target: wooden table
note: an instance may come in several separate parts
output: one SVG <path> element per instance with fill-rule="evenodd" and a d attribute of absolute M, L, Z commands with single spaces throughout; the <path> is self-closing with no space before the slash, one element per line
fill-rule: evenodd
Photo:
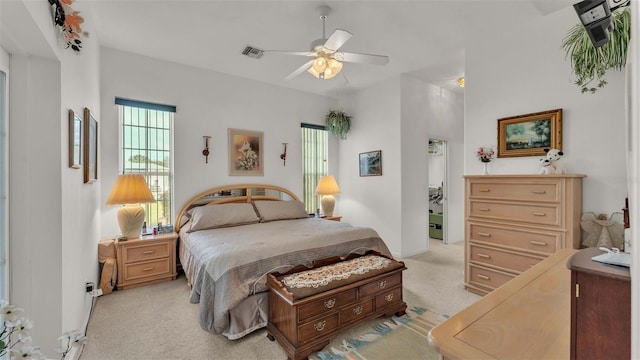
<path fill-rule="evenodd" d="M 429 334 L 429 343 L 447 359 L 568 359 L 570 355 L 570 315 L 571 273 L 567 266 L 568 259 L 578 250 L 570 249 L 562 249 L 487 295 L 483 298 L 432 329 Z"/>

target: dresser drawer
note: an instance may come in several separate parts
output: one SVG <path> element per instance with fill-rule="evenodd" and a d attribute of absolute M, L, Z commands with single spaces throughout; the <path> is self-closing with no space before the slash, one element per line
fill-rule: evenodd
<path fill-rule="evenodd" d="M 472 244 L 470 246 L 470 261 L 478 264 L 498 267 L 519 272 L 524 272 L 545 258 L 543 257 L 539 257 L 513 252 L 509 252 L 492 248 L 479 246 Z"/>
<path fill-rule="evenodd" d="M 334 330 L 338 327 L 339 322 L 338 313 L 334 313 L 330 315 L 323 318 L 311 321 L 307 323 L 303 324 L 298 327 L 298 343 L 302 343 L 310 340 L 319 336 L 330 334 Z"/>
<path fill-rule="evenodd" d="M 521 230 L 511 229 L 481 225 L 473 223 L 469 223 L 469 240 L 479 242 L 488 243 L 505 246 L 513 248 L 539 252 L 547 254 L 551 254 L 557 251 L 561 242 L 561 233 L 546 233 Z"/>
<path fill-rule="evenodd" d="M 472 182 L 470 185 L 470 197 L 475 198 L 495 199 L 504 200 L 527 201 L 555 202 L 560 201 L 560 183 L 556 182 L 544 183 L 540 181 L 534 183 L 527 182 L 519 183 L 494 183 Z"/>
<path fill-rule="evenodd" d="M 298 319 L 300 323 L 312 317 L 334 309 L 337 309 L 345 305 L 356 301 L 356 289 L 354 288 L 337 294 L 317 300 L 308 304 L 302 305 L 298 307 Z"/>
<path fill-rule="evenodd" d="M 128 247 L 125 244 L 124 253 L 124 260 L 125 264 L 127 263 L 143 261 L 147 260 L 156 259 L 169 256 L 170 251 L 172 247 L 170 243 L 166 242 L 167 243 L 159 243 L 155 244 L 134 246 Z"/>
<path fill-rule="evenodd" d="M 560 226 L 560 210 L 559 206 L 551 205 L 548 206 L 542 205 L 498 203 L 477 201 L 470 202 L 470 211 L 469 215 L 472 217 L 492 219 L 513 221 L 537 224 Z"/>
<path fill-rule="evenodd" d="M 388 306 L 393 305 L 397 303 L 402 301 L 402 287 L 398 287 L 396 288 L 376 295 L 375 300 L 376 310 L 378 310 Z"/>
<path fill-rule="evenodd" d="M 126 281 L 135 279 L 152 277 L 158 275 L 171 274 L 171 266 L 169 258 L 163 258 L 158 260 L 132 264 L 124 266 L 124 280 Z"/>
<path fill-rule="evenodd" d="M 397 285 L 401 284 L 402 280 L 402 276 L 400 272 L 396 274 L 392 275 L 370 283 L 364 285 L 360 287 L 360 297 L 363 298 L 380 292 L 386 289 L 389 289 Z"/>
<path fill-rule="evenodd" d="M 508 281 L 514 278 L 516 276 L 509 274 L 505 273 L 494 270 L 478 267 L 470 264 L 469 269 L 469 283 L 478 285 L 477 284 L 494 289 L 499 287 Z"/>
<path fill-rule="evenodd" d="M 368 300 L 351 305 L 344 308 L 340 311 L 340 320 L 341 324 L 345 324 L 352 321 L 357 320 L 368 315 L 372 313 L 374 308 L 373 303 L 373 299 L 369 298 Z"/>

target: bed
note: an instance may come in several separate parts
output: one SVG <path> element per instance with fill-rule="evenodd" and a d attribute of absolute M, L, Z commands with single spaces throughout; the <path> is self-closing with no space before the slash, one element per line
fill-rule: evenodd
<path fill-rule="evenodd" d="M 310 267 L 314 260 L 331 256 L 345 257 L 351 253 L 363 254 L 371 249 L 391 257 L 390 251 L 375 230 L 309 216 L 296 195 L 287 189 L 273 185 L 257 184 L 242 184 L 217 187 L 198 194 L 187 202 L 178 213 L 174 224 L 179 236 L 179 258 L 191 289 L 190 301 L 200 306 L 200 325 L 203 330 L 235 340 L 266 326 L 268 318 L 268 294 L 266 284 L 266 274 L 275 271 L 285 271 L 298 264 Z"/>

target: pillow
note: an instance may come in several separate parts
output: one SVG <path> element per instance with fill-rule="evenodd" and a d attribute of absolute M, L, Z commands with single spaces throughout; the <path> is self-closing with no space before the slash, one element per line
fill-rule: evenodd
<path fill-rule="evenodd" d="M 261 222 L 266 222 L 278 220 L 283 220 L 304 218 L 308 218 L 309 216 L 304 207 L 303 203 L 297 200 L 291 200 L 289 201 L 255 201 L 254 204 L 257 211 L 261 219 Z"/>
<path fill-rule="evenodd" d="M 211 229 L 257 223 L 261 220 L 257 215 L 252 204 L 248 203 L 228 203 L 226 204 L 215 204 L 197 207 L 190 210 L 191 220 L 190 228 L 188 232 L 192 232 L 200 230 Z"/>

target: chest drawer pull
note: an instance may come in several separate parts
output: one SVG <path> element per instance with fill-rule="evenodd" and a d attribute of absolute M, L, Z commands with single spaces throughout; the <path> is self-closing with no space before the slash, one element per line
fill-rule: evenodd
<path fill-rule="evenodd" d="M 142 269 L 142 271 L 150 271 L 154 270 L 154 267 L 150 267 Z"/>
<path fill-rule="evenodd" d="M 353 309 L 353 313 L 356 315 L 360 315 L 362 313 L 363 309 L 363 307 L 361 306 L 359 306 Z"/>
<path fill-rule="evenodd" d="M 532 215 L 540 217 L 543 217 L 547 215 L 544 213 L 539 212 L 535 212 L 533 213 L 532 214 Z"/>
<path fill-rule="evenodd" d="M 314 329 L 318 332 L 323 331 L 326 325 L 326 320 L 323 320 L 313 325 Z"/>
<path fill-rule="evenodd" d="M 155 250 L 150 250 L 142 252 L 143 255 L 147 255 L 154 254 L 155 252 Z"/>
<path fill-rule="evenodd" d="M 484 237 L 490 237 L 491 235 L 490 233 L 482 232 L 478 232 L 478 235 Z"/>
<path fill-rule="evenodd" d="M 334 307 L 336 302 L 335 297 L 334 299 L 330 299 L 324 302 L 324 307 L 328 309 L 330 309 Z"/>
<path fill-rule="evenodd" d="M 385 296 L 384 298 L 387 302 L 391 302 L 392 301 L 394 297 L 394 293 L 390 293 L 386 295 Z"/>
<path fill-rule="evenodd" d="M 378 288 L 380 289 L 384 289 L 386 285 L 386 280 L 384 280 L 379 282 L 378 283 Z"/>
<path fill-rule="evenodd" d="M 478 253 L 477 256 L 481 258 L 490 259 L 491 257 L 492 256 L 482 253 Z"/>
<path fill-rule="evenodd" d="M 484 212 L 489 211 L 491 210 L 488 208 L 478 208 L 479 211 L 486 211 Z"/>
<path fill-rule="evenodd" d="M 538 241 L 531 240 L 530 243 L 530 244 L 540 246 L 547 246 L 548 244 L 546 242 Z"/>
<path fill-rule="evenodd" d="M 478 273 L 477 277 L 484 280 L 490 280 L 490 277 L 485 275 L 479 274 Z"/>
<path fill-rule="evenodd" d="M 532 190 L 531 192 L 534 194 L 546 194 L 546 191 L 544 190 Z"/>
<path fill-rule="evenodd" d="M 479 192 L 490 192 L 490 189 L 480 188 L 482 189 L 478 189 Z"/>

